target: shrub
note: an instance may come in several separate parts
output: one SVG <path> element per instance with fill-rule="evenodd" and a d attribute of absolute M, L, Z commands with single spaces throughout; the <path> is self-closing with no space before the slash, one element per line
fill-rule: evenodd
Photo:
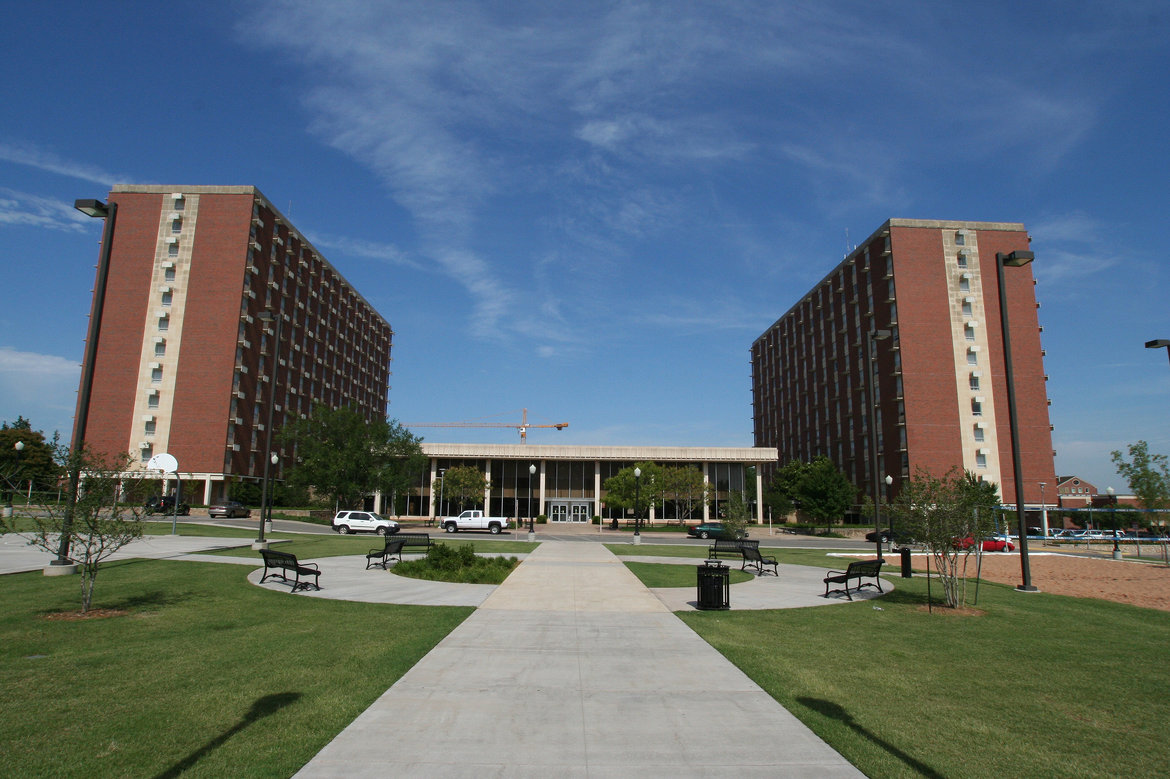
<path fill-rule="evenodd" d="M 432 544 L 424 558 L 399 562 L 393 569 L 395 574 L 427 580 L 463 583 L 500 584 L 518 563 L 517 557 L 497 558 L 478 557 L 470 545 L 452 547 L 440 542 Z"/>

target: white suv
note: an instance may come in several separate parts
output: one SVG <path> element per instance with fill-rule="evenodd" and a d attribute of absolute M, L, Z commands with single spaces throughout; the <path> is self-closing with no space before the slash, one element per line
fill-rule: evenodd
<path fill-rule="evenodd" d="M 340 511 L 333 517 L 331 528 L 341 534 L 361 531 L 381 533 L 383 536 L 399 532 L 399 525 L 396 521 L 386 519 L 373 512 L 359 511 Z"/>

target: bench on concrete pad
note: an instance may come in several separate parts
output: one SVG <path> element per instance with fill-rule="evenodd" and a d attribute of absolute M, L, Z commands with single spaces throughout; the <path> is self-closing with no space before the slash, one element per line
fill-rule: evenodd
<path fill-rule="evenodd" d="M 708 554 L 708 559 L 719 559 L 720 554 L 738 556 L 742 556 L 742 549 L 745 547 L 753 547 L 758 549 L 759 541 L 746 539 L 716 539 L 713 544 L 709 547 Z"/>
<path fill-rule="evenodd" d="M 871 560 L 857 561 L 849 564 L 846 571 L 836 571 L 830 570 L 824 580 L 826 587 L 824 598 L 830 594 L 829 584 L 845 584 L 844 589 L 837 588 L 831 591 L 836 593 L 844 592 L 851 602 L 852 598 L 849 582 L 856 579 L 857 584 L 852 591 L 857 591 L 864 586 L 876 587 L 880 592 L 884 592 L 880 585 L 879 573 L 884 561 L 883 559 L 869 559 Z M 870 578 L 875 581 L 862 583 L 862 578 Z"/>
<path fill-rule="evenodd" d="M 268 577 L 276 577 L 287 583 L 291 584 L 293 592 L 310 587 L 320 590 L 319 581 L 320 571 L 316 563 L 300 563 L 294 554 L 268 549 L 263 549 L 259 552 L 263 556 L 265 570 L 259 583 L 264 583 Z M 313 582 L 300 580 L 302 575 L 313 577 Z M 290 579 L 287 574 L 294 574 L 296 579 Z M 273 572 L 269 573 L 270 568 Z"/>
<path fill-rule="evenodd" d="M 754 568 L 758 575 L 765 575 L 766 572 L 765 567 L 770 565 L 773 569 L 772 574 L 778 576 L 778 561 L 773 557 L 766 557 L 762 556 L 757 545 L 743 545 L 741 549 L 743 560 L 740 570 L 745 570 L 749 568 Z"/>
<path fill-rule="evenodd" d="M 385 540 L 384 547 L 370 550 L 366 556 L 367 561 L 366 570 L 376 565 L 385 569 L 389 562 L 390 558 L 397 556 L 399 561 L 401 561 L 401 553 L 404 546 L 404 540 L 399 538 L 390 537 Z"/>
<path fill-rule="evenodd" d="M 407 551 L 413 548 L 421 548 L 424 554 L 432 544 L 430 535 L 425 533 L 399 532 L 388 537 L 388 540 L 399 540 L 403 541 L 403 551 Z"/>

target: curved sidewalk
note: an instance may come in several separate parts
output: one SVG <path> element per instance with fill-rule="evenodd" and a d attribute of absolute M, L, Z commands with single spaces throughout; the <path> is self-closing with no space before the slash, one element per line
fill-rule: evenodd
<path fill-rule="evenodd" d="M 860 773 L 685 625 L 612 554 L 600 544 L 544 542 L 454 630 L 303 768 L 300 777 L 369 777 L 386 775 L 465 776 L 802 776 L 857 777 Z"/>

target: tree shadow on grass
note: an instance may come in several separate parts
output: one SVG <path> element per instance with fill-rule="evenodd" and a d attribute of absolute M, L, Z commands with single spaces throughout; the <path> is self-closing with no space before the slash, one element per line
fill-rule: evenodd
<path fill-rule="evenodd" d="M 798 697 L 797 702 L 825 717 L 837 720 L 851 728 L 857 733 L 884 750 L 920 776 L 942 779 L 943 775 L 884 740 L 854 721 L 851 715 L 842 707 L 835 703 L 821 699 L 802 697 Z"/>
<path fill-rule="evenodd" d="M 172 779 L 181 775 L 193 767 L 203 758 L 224 744 L 232 737 L 253 723 L 299 700 L 301 693 L 286 692 L 264 696 L 256 700 L 238 723 L 220 735 L 208 742 L 168 769 L 157 775 L 156 779 Z"/>

